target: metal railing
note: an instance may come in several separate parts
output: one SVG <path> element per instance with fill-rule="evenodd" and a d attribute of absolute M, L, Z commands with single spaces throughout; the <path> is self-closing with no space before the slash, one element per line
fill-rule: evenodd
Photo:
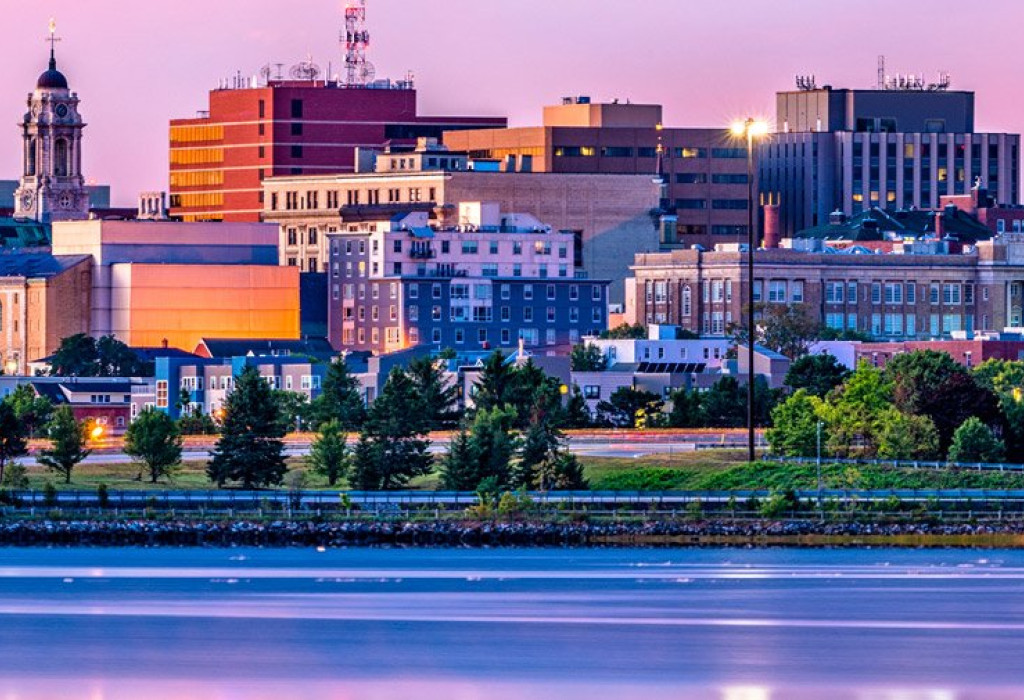
<path fill-rule="evenodd" d="M 863 465 L 910 469 L 953 469 L 983 471 L 1018 472 L 1024 472 L 1024 464 L 971 462 L 964 463 L 941 461 L 907 460 L 896 460 L 826 457 L 822 456 L 821 465 L 841 464 L 848 465 Z M 765 455 L 758 461 L 786 464 L 816 464 L 819 460 L 815 457 L 795 457 L 771 455 Z"/>

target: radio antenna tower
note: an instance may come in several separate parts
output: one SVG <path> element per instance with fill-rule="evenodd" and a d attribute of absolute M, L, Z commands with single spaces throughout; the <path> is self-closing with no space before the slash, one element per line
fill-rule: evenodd
<path fill-rule="evenodd" d="M 345 52 L 345 84 L 349 86 L 362 86 L 373 81 L 375 72 L 373 65 L 367 61 L 366 56 L 370 38 L 366 25 L 366 0 L 352 0 L 345 8 L 345 30 L 341 37 L 341 42 L 344 46 Z"/>

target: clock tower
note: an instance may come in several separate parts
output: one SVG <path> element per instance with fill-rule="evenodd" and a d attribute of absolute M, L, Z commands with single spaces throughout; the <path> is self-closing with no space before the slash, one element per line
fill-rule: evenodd
<path fill-rule="evenodd" d="M 89 214 L 89 198 L 81 171 L 81 146 L 84 123 L 78 111 L 79 100 L 76 93 L 70 91 L 66 77 L 58 71 L 55 55 L 55 24 L 51 19 L 50 34 L 51 52 L 48 69 L 40 75 L 35 90 L 27 96 L 28 111 L 19 127 L 23 137 L 23 172 L 18 189 L 15 194 L 15 217 L 32 219 L 42 222 L 88 219 Z"/>

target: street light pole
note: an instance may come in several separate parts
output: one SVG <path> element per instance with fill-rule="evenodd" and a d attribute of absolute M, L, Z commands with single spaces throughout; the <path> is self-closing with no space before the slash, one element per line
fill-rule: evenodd
<path fill-rule="evenodd" d="M 755 137 L 764 136 L 768 130 L 767 124 L 750 118 L 732 125 L 733 135 L 746 137 L 747 156 L 748 216 L 747 287 L 747 341 L 748 381 L 747 394 L 748 460 L 752 465 L 755 460 L 755 381 L 756 375 L 754 366 L 755 358 L 754 346 L 755 340 L 754 279 L 754 252 L 758 242 L 755 227 L 754 153 L 753 149 Z"/>
<path fill-rule="evenodd" d="M 821 433 L 823 425 L 822 421 L 817 421 L 817 457 L 816 461 L 817 483 L 817 499 L 819 512 L 822 512 L 822 486 L 821 463 Z"/>

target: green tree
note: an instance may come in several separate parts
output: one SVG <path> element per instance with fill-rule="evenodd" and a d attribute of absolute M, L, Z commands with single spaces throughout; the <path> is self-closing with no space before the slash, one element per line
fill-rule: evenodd
<path fill-rule="evenodd" d="M 519 457 L 512 471 L 511 485 L 515 488 L 528 488 L 539 487 L 543 489 L 549 488 L 542 480 L 551 474 L 551 464 L 559 455 L 563 437 L 557 427 L 543 421 L 534 421 L 527 429 L 522 439 Z"/>
<path fill-rule="evenodd" d="M 592 417 L 586 401 L 579 386 L 573 383 L 571 395 L 565 410 L 565 424 L 567 428 L 579 429 L 591 427 L 592 423 Z"/>
<path fill-rule="evenodd" d="M 339 358 L 330 365 L 324 379 L 321 394 L 312 402 L 310 414 L 316 427 L 332 420 L 337 421 L 343 431 L 353 431 L 359 429 L 366 416 L 366 410 L 360 390 L 359 380 L 352 374 L 343 358 Z"/>
<path fill-rule="evenodd" d="M 63 338 L 51 361 L 51 374 L 61 376 L 106 377 L 153 376 L 153 364 L 140 361 L 136 353 L 124 343 L 111 335 L 104 336 L 97 340 L 86 334 L 82 333 Z"/>
<path fill-rule="evenodd" d="M 758 308 L 760 312 L 760 319 L 757 323 L 757 333 L 758 343 L 769 349 L 780 353 L 794 360 L 806 354 L 810 345 L 819 336 L 820 324 L 807 313 L 803 304 L 759 304 Z"/>
<path fill-rule="evenodd" d="M 458 425 L 459 415 L 458 405 L 459 397 L 458 383 L 449 379 L 444 361 L 429 357 L 414 358 L 409 364 L 407 371 L 422 399 L 430 430 L 445 430 Z"/>
<path fill-rule="evenodd" d="M 212 435 L 217 433 L 219 429 L 217 424 L 210 415 L 200 412 L 189 414 L 184 414 L 179 418 L 178 423 L 179 429 L 182 435 Z"/>
<path fill-rule="evenodd" d="M 97 376 L 99 368 L 99 359 L 95 339 L 84 333 L 79 333 L 63 339 L 52 357 L 50 365 L 52 375 L 88 377 Z"/>
<path fill-rule="evenodd" d="M 885 377 L 893 385 L 893 404 L 904 413 L 929 416 L 938 431 L 941 451 L 948 450 L 953 433 L 968 417 L 976 416 L 988 425 L 996 424 L 1000 417 L 998 400 L 992 391 L 978 383 L 967 369 L 955 361 L 948 353 L 931 350 L 919 350 L 894 356 L 886 365 Z"/>
<path fill-rule="evenodd" d="M 582 464 L 574 454 L 564 450 L 560 450 L 549 460 L 541 463 L 538 476 L 542 490 L 585 490 L 589 488 L 589 484 L 584 474 L 584 469 Z"/>
<path fill-rule="evenodd" d="M 1002 415 L 1003 437 L 1006 445 L 1007 459 L 1016 462 L 1024 462 L 1024 362 L 990 359 L 975 368 L 972 375 L 980 385 L 994 392 L 997 397 Z"/>
<path fill-rule="evenodd" d="M 28 427 L 26 423 L 19 419 L 12 404 L 6 401 L 0 402 L 0 483 L 4 482 L 5 471 L 8 463 L 27 454 L 28 432 Z"/>
<path fill-rule="evenodd" d="M 391 373 L 380 395 L 372 404 L 355 450 L 352 480 L 357 488 L 365 490 L 390 490 L 404 487 L 410 479 L 429 473 L 432 461 L 427 451 L 430 442 L 425 437 L 428 427 L 421 396 L 407 373 L 396 367 Z"/>
<path fill-rule="evenodd" d="M 496 408 L 476 412 L 469 430 L 463 430 L 456 436 L 442 464 L 441 479 L 443 487 L 451 490 L 476 491 L 485 480 L 499 489 L 509 484 L 511 461 L 515 452 L 516 440 L 512 432 L 512 425 L 515 419 L 515 412 L 509 408 Z"/>
<path fill-rule="evenodd" d="M 648 424 L 652 417 L 661 415 L 664 407 L 664 401 L 655 393 L 630 386 L 623 386 L 612 393 L 608 400 L 599 402 L 597 409 L 612 425 L 619 427 L 641 427 Z"/>
<path fill-rule="evenodd" d="M 955 430 L 948 456 L 949 461 L 954 463 L 993 462 L 1000 462 L 1004 459 L 1005 447 L 1003 442 L 996 437 L 988 426 L 980 419 L 972 416 Z"/>
<path fill-rule="evenodd" d="M 87 443 L 86 424 L 76 420 L 69 405 L 61 405 L 54 412 L 47 430 L 52 447 L 41 451 L 38 461 L 45 466 L 63 476 L 66 483 L 70 483 L 74 467 L 86 458 L 92 451 L 84 447 Z"/>
<path fill-rule="evenodd" d="M 599 335 L 603 339 L 643 339 L 647 338 L 647 329 L 642 323 L 635 324 L 622 324 L 616 328 L 604 331 Z"/>
<path fill-rule="evenodd" d="M 476 410 L 490 410 L 494 408 L 515 404 L 514 395 L 516 389 L 516 380 L 517 370 L 510 357 L 497 350 L 484 359 L 483 366 L 475 385 L 474 403 Z"/>
<path fill-rule="evenodd" d="M 308 419 L 311 408 L 306 395 L 298 392 L 283 390 L 273 390 L 273 397 L 278 406 L 279 413 L 285 433 L 302 430 Z"/>
<path fill-rule="evenodd" d="M 600 372 L 606 370 L 608 362 L 607 358 L 599 347 L 591 343 L 581 343 L 573 346 L 570 356 L 570 365 L 572 371 L 581 372 Z"/>
<path fill-rule="evenodd" d="M 831 396 L 824 406 L 821 413 L 826 422 L 829 436 L 829 451 L 839 456 L 848 456 L 856 445 L 860 447 L 861 453 L 868 457 L 876 455 L 880 441 L 880 420 L 884 413 L 892 404 L 893 398 L 892 387 L 881 371 L 863 361 L 843 385 Z"/>
<path fill-rule="evenodd" d="M 726 375 L 713 384 L 700 398 L 701 413 L 703 417 L 700 423 L 707 427 L 723 428 L 728 427 L 741 427 L 747 424 L 747 397 L 746 388 L 740 386 L 736 378 Z"/>
<path fill-rule="evenodd" d="M 325 477 L 329 486 L 334 487 L 336 483 L 347 475 L 350 466 L 349 453 L 345 434 L 337 421 L 330 421 L 320 426 L 320 433 L 310 446 L 310 453 L 305 460 L 313 472 Z"/>
<path fill-rule="evenodd" d="M 177 424 L 167 413 L 146 407 L 129 426 L 124 436 L 124 452 L 143 465 L 148 472 L 151 483 L 156 483 L 160 477 L 171 476 L 172 470 L 181 462 L 182 446 L 183 442 L 180 430 Z"/>
<path fill-rule="evenodd" d="M 817 354 L 813 355 L 805 355 L 793 361 L 783 383 L 794 392 L 804 388 L 808 393 L 823 399 L 835 388 L 843 383 L 850 374 L 849 370 L 844 366 L 831 354 Z"/>
<path fill-rule="evenodd" d="M 879 421 L 879 443 L 878 456 L 883 459 L 900 460 L 935 460 L 939 454 L 939 437 L 935 425 L 929 417 L 903 413 L 891 406 L 881 414 Z"/>
<path fill-rule="evenodd" d="M 672 407 L 668 417 L 668 425 L 677 428 L 693 428 L 704 427 L 704 416 L 702 406 L 701 395 L 696 391 L 688 391 L 684 386 L 671 393 Z"/>
<path fill-rule="evenodd" d="M 247 489 L 281 484 L 287 469 L 284 458 L 284 431 L 278 404 L 268 383 L 253 366 L 247 365 L 237 377 L 234 388 L 225 402 L 222 432 L 207 468 L 208 477 L 221 487 L 228 481 L 239 481 Z"/>
<path fill-rule="evenodd" d="M 30 438 L 36 436 L 48 424 L 53 412 L 53 404 L 47 399 L 37 395 L 30 384 L 21 384 L 10 394 L 3 401 L 12 408 L 16 417 L 24 424 Z"/>
<path fill-rule="evenodd" d="M 774 408 L 772 415 L 773 427 L 767 431 L 766 438 L 771 446 L 773 452 L 781 455 L 799 457 L 812 457 L 818 454 L 820 413 L 822 405 L 821 400 L 804 389 L 798 389 L 793 395 Z M 827 440 L 827 434 L 822 430 L 821 440 Z"/>

